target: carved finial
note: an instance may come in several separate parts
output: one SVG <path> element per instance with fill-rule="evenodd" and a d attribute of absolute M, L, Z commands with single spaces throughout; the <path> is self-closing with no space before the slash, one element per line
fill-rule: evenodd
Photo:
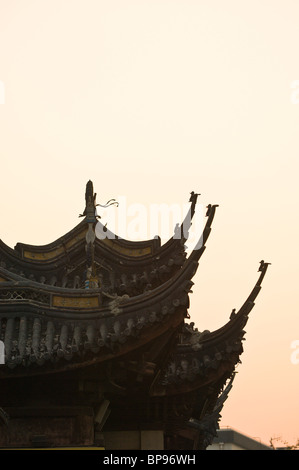
<path fill-rule="evenodd" d="M 190 202 L 195 204 L 197 200 L 198 196 L 200 196 L 200 194 L 199 193 L 195 193 L 193 190 L 190 194 L 190 197 L 189 202 Z"/>
<path fill-rule="evenodd" d="M 208 216 L 210 213 L 211 207 L 212 207 L 210 203 L 206 208 L 207 208 L 206 216 Z"/>
<path fill-rule="evenodd" d="M 230 316 L 230 320 L 232 320 L 236 315 L 236 309 L 234 308 L 231 313 Z"/>
<path fill-rule="evenodd" d="M 271 263 L 265 263 L 264 260 L 262 260 L 260 261 L 260 265 L 258 271 L 258 272 L 262 272 L 263 270 L 267 268 L 268 265 L 271 265 Z"/>
<path fill-rule="evenodd" d="M 86 186 L 85 199 L 85 209 L 83 213 L 78 216 L 81 217 L 88 217 L 88 221 L 92 222 L 96 222 L 98 218 L 102 218 L 96 213 L 96 207 L 99 206 L 105 208 L 114 205 L 118 206 L 119 205 L 117 201 L 115 199 L 111 199 L 105 204 L 104 205 L 96 203 L 96 194 L 93 189 L 93 184 L 91 180 L 89 180 Z"/>
<path fill-rule="evenodd" d="M 207 209 L 206 214 L 207 218 L 211 213 L 211 211 L 213 207 L 216 208 L 214 207 L 218 207 L 220 206 L 215 204 L 215 205 L 208 204 L 210 205 L 206 206 Z"/>
<path fill-rule="evenodd" d="M 78 216 L 81 217 L 87 217 L 91 219 L 91 221 L 95 221 L 98 217 L 96 213 L 96 194 L 93 189 L 93 184 L 91 180 L 89 180 L 86 185 L 85 198 L 85 209 L 83 213 Z"/>

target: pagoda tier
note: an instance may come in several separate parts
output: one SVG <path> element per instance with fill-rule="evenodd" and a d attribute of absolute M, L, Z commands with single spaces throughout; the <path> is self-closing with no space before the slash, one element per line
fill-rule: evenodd
<path fill-rule="evenodd" d="M 199 261 L 205 249 L 217 206 L 209 204 L 206 223 L 198 244 L 188 257 L 185 251 L 186 235 L 194 213 L 197 196 L 192 193 L 190 215 L 179 229 L 181 236 L 170 240 L 161 246 L 159 239 L 140 242 L 132 242 L 113 237 L 102 240 L 97 239 L 95 229 L 97 222 L 95 196 L 92 183 L 88 181 L 86 189 L 86 204 L 82 222 L 67 234 L 51 244 L 37 247 L 18 243 L 14 250 L 1 243 L 0 250 L 0 338 L 5 350 L 5 362 L 0 368 L 0 447 L 31 446 L 37 444 L 47 446 L 66 446 L 97 445 L 103 438 L 106 449 L 112 449 L 121 444 L 115 436 L 138 432 L 143 429 L 163 435 L 163 446 L 167 449 L 204 449 L 212 439 L 218 424 L 220 411 L 232 385 L 235 368 L 240 360 L 244 328 L 269 264 L 261 262 L 259 279 L 248 298 L 238 312 L 233 311 L 227 324 L 213 332 L 199 332 L 192 323 L 185 323 L 189 316 L 189 296 Z"/>
<path fill-rule="evenodd" d="M 182 266 L 186 258 L 186 252 L 185 245 L 195 209 L 198 194 L 191 193 L 189 211 L 181 225 L 176 229 L 174 234 L 166 243 L 162 245 L 159 237 L 144 241 L 131 241 L 122 239 L 101 224 L 96 214 L 95 194 L 91 199 L 93 204 L 87 201 L 83 221 L 66 234 L 50 244 L 39 246 L 17 243 L 13 250 L 0 240 L 0 266 L 24 278 L 46 285 L 72 289 L 80 289 L 85 288 L 87 275 L 88 255 L 87 250 L 88 240 L 92 237 L 91 250 L 93 278 L 95 277 L 98 285 L 102 287 L 109 293 L 126 294 L 133 296 L 140 294 L 147 290 L 158 286 L 172 277 Z M 89 189 L 93 192 L 92 182 L 88 182 Z M 101 238 L 97 237 L 97 233 L 101 233 Z"/>
<path fill-rule="evenodd" d="M 4 268 L 0 268 L 0 312 L 2 319 L 1 337 L 4 341 L 6 354 L 7 374 L 11 368 L 16 368 L 12 374 L 42 373 L 67 368 L 72 368 L 96 362 L 103 362 L 115 357 L 137 349 L 162 334 L 169 334 L 169 330 L 177 331 L 186 316 L 189 303 L 189 292 L 193 284 L 192 279 L 197 269 L 199 260 L 205 248 L 205 244 L 209 235 L 216 206 L 212 206 L 201 238 L 202 242 L 201 248 L 194 250 L 172 277 L 157 287 L 135 296 L 109 294 L 103 288 L 81 289 L 69 289 L 46 285 L 24 279 L 18 275 L 13 274 Z M 0 376 L 5 372 L 0 370 Z"/>
<path fill-rule="evenodd" d="M 243 352 L 244 328 L 248 320 L 249 314 L 253 307 L 268 266 L 267 262 L 262 268 L 258 280 L 249 296 L 238 312 L 232 311 L 229 321 L 221 328 L 212 332 L 208 331 L 200 332 L 194 327 L 194 323 L 185 323 L 181 329 L 177 342 L 173 347 L 164 364 L 155 374 L 150 375 L 144 394 L 140 393 L 140 387 L 134 387 L 131 382 L 127 388 L 129 374 L 132 381 L 132 370 L 137 369 L 137 361 L 128 363 L 126 374 L 124 374 L 124 364 L 118 365 L 118 375 L 116 365 L 113 371 L 114 381 L 122 390 L 122 394 L 118 395 L 111 393 L 110 398 L 113 402 L 111 413 L 106 429 L 112 431 L 120 428 L 118 419 L 121 413 L 123 430 L 132 426 L 132 409 L 137 407 L 138 411 L 133 414 L 139 416 L 135 425 L 145 423 L 149 427 L 159 420 L 164 430 L 166 448 L 173 449 L 205 449 L 212 441 L 215 436 L 221 416 L 220 412 L 231 388 L 235 374 L 235 369 Z M 124 393 L 126 397 L 127 411 L 122 411 Z"/>

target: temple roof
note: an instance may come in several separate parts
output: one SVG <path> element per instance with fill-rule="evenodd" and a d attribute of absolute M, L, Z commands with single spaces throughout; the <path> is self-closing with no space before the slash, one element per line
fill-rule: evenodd
<path fill-rule="evenodd" d="M 173 327 L 180 325 L 188 315 L 189 293 L 193 284 L 192 279 L 197 269 L 199 260 L 205 249 L 216 207 L 215 205 L 210 212 L 201 238 L 203 242 L 200 249 L 195 249 L 178 270 L 168 279 L 157 286 L 134 296 L 110 294 L 100 287 L 89 289 L 70 289 L 46 285 L 23 278 L 19 275 L 11 273 L 5 268 L 0 268 L 0 316 L 5 319 L 3 338 L 5 343 L 7 367 L 12 367 L 33 364 L 47 365 L 46 362 L 56 356 L 63 357 L 67 360 L 74 356 L 73 365 L 83 362 L 80 354 L 75 354 L 83 348 L 90 350 L 88 362 L 102 361 L 109 358 L 117 343 L 120 350 L 126 350 L 128 340 L 134 338 L 132 348 L 136 348 L 140 344 L 136 339 L 137 334 L 142 337 L 141 342 L 147 342 L 146 334 L 150 337 L 158 336 L 168 329 L 170 321 Z M 105 347 L 107 354 L 97 355 L 101 347 Z"/>
<path fill-rule="evenodd" d="M 72 289 L 79 288 L 85 288 L 87 269 L 92 270 L 92 277 L 110 293 L 134 295 L 139 294 L 150 287 L 156 287 L 169 278 L 181 268 L 186 258 L 186 252 L 185 245 L 195 209 L 198 194 L 191 193 L 189 211 L 181 225 L 167 242 L 162 245 L 159 236 L 149 240 L 139 241 L 125 240 L 113 233 L 100 222 L 96 213 L 96 202 L 92 184 L 89 180 L 86 191 L 86 207 L 82 214 L 83 220 L 67 233 L 51 243 L 41 246 L 17 243 L 13 250 L 0 240 L 0 266 L 12 273 L 41 284 Z M 104 234 L 105 238 L 95 236 L 97 232 Z"/>
<path fill-rule="evenodd" d="M 152 393 L 156 395 L 163 394 L 178 393 L 180 386 L 185 394 L 188 389 L 199 388 L 199 384 L 208 383 L 214 380 L 215 374 L 219 375 L 219 370 L 222 370 L 223 377 L 229 370 L 230 376 L 239 360 L 243 350 L 242 342 L 245 336 L 244 328 L 248 320 L 249 314 L 255 304 L 254 302 L 260 292 L 262 283 L 268 267 L 268 263 L 264 263 L 261 267 L 259 277 L 250 294 L 238 311 L 233 310 L 230 315 L 229 321 L 222 327 L 212 332 L 206 330 L 202 332 L 195 328 L 193 323 L 184 325 L 178 342 L 176 348 L 171 355 L 168 363 L 163 372 L 160 376 L 160 380 L 152 390 Z"/>
<path fill-rule="evenodd" d="M 185 245 L 198 195 L 192 192 L 190 200 L 190 212 L 179 228 L 180 237 L 172 237 L 162 246 L 159 238 L 137 242 L 121 239 L 107 230 L 108 238 L 97 239 L 95 229 L 98 222 L 96 198 L 91 181 L 86 185 L 85 204 L 81 222 L 66 234 L 50 244 L 39 246 L 18 243 L 13 250 L 0 241 L 0 339 L 5 345 L 5 364 L 0 366 L 0 380 L 9 382 L 42 376 L 50 384 L 51 377 L 63 377 L 65 373 L 87 375 L 100 383 L 104 391 L 112 394 L 115 412 L 110 421 L 112 427 L 119 422 L 118 410 L 123 408 L 123 395 L 134 409 L 136 399 L 142 415 L 144 397 L 154 402 L 161 399 L 171 416 L 165 425 L 171 434 L 178 427 L 182 436 L 199 433 L 204 441 L 200 445 L 204 447 L 210 432 L 214 432 L 219 414 L 232 382 L 223 390 L 228 380 L 232 380 L 243 349 L 244 329 L 269 265 L 261 260 L 258 279 L 247 299 L 237 312 L 233 309 L 227 324 L 214 331 L 199 331 L 190 320 L 189 299 L 194 277 L 211 231 L 217 205 L 209 205 L 204 229 L 194 249 L 187 255 Z M 171 401 L 164 403 L 164 396 Z"/>

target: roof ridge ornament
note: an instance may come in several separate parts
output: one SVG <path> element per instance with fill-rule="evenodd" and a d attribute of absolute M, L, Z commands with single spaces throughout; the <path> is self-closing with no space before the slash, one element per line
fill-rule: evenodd
<path fill-rule="evenodd" d="M 258 272 L 262 272 L 266 270 L 269 264 L 270 266 L 271 264 L 272 263 L 266 262 L 263 260 L 260 261 L 260 265 L 258 271 Z"/>
<path fill-rule="evenodd" d="M 85 237 L 86 241 L 85 249 L 86 251 L 86 271 L 85 288 L 99 288 L 99 279 L 97 275 L 95 261 L 95 241 L 96 237 L 95 230 L 95 226 L 97 222 L 101 217 L 97 214 L 96 206 L 104 207 L 108 207 L 112 205 L 118 205 L 118 202 L 114 199 L 110 199 L 105 205 L 97 204 L 96 201 L 96 194 L 93 188 L 93 183 L 90 179 L 86 184 L 85 199 L 85 209 L 83 213 L 78 216 L 81 217 L 85 217 L 84 221 L 88 226 Z"/>
<path fill-rule="evenodd" d="M 84 217 L 86 218 L 86 222 L 96 222 L 98 221 L 96 220 L 101 218 L 97 213 L 96 207 L 99 206 L 105 208 L 114 205 L 118 206 L 120 204 L 114 199 L 112 199 L 108 200 L 106 204 L 98 204 L 96 203 L 96 199 L 97 193 L 94 193 L 93 184 L 94 183 L 90 180 L 89 180 L 86 185 L 85 198 L 85 208 L 83 214 L 80 214 L 79 217 Z"/>
<path fill-rule="evenodd" d="M 103 205 L 101 204 L 96 204 L 96 206 L 99 206 L 104 208 L 114 205 L 116 205 L 118 208 L 119 204 L 116 200 L 117 199 L 109 199 L 111 200 L 107 201 L 107 203 Z"/>

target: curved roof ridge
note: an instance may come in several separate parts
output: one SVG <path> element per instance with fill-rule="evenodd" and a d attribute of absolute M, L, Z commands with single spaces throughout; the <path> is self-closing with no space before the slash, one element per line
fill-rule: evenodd
<path fill-rule="evenodd" d="M 219 336 L 223 336 L 236 331 L 240 332 L 243 328 L 247 322 L 248 316 L 254 305 L 254 301 L 257 297 L 261 289 L 262 282 L 265 276 L 267 270 L 270 263 L 265 263 L 261 265 L 259 270 L 260 274 L 257 281 L 254 286 L 251 292 L 237 313 L 234 308 L 232 312 L 231 312 L 229 321 L 221 327 L 211 332 L 204 331 L 201 340 L 200 337 L 200 333 L 195 333 L 199 336 L 199 340 L 198 344 L 202 346 L 206 346 L 210 343 L 214 341 L 215 339 L 219 340 Z"/>
<path fill-rule="evenodd" d="M 55 260 L 63 258 L 71 252 L 80 243 L 85 243 L 85 230 L 91 222 L 94 226 L 95 232 L 97 224 L 103 233 L 107 233 L 106 238 L 101 239 L 97 236 L 95 239 L 96 244 L 107 250 L 113 250 L 113 244 L 116 248 L 119 245 L 126 248 L 125 250 L 118 250 L 118 256 L 125 258 L 130 258 L 129 250 L 134 248 L 138 250 L 145 247 L 145 249 L 138 257 L 150 257 L 155 256 L 158 252 L 171 249 L 171 244 L 175 247 L 178 245 L 183 247 L 185 241 L 188 239 L 189 231 L 195 211 L 198 195 L 192 191 L 189 201 L 191 204 L 186 216 L 178 229 L 174 228 L 174 235 L 161 246 L 161 240 L 159 236 L 150 239 L 133 241 L 122 238 L 108 229 L 98 220 L 101 217 L 94 215 L 92 218 L 90 213 L 96 209 L 95 198 L 95 193 L 91 202 L 90 189 L 87 193 L 90 208 L 87 203 L 86 209 L 81 216 L 85 218 L 73 228 L 52 242 L 40 245 L 31 244 L 19 242 L 12 248 L 0 240 L 0 248 L 6 255 L 15 257 L 19 260 L 26 262 L 35 263 L 45 262 L 49 264 Z M 114 200 L 110 200 L 107 204 L 112 205 Z M 111 244 L 105 242 L 111 240 Z M 180 232 L 180 236 L 176 235 Z"/>

